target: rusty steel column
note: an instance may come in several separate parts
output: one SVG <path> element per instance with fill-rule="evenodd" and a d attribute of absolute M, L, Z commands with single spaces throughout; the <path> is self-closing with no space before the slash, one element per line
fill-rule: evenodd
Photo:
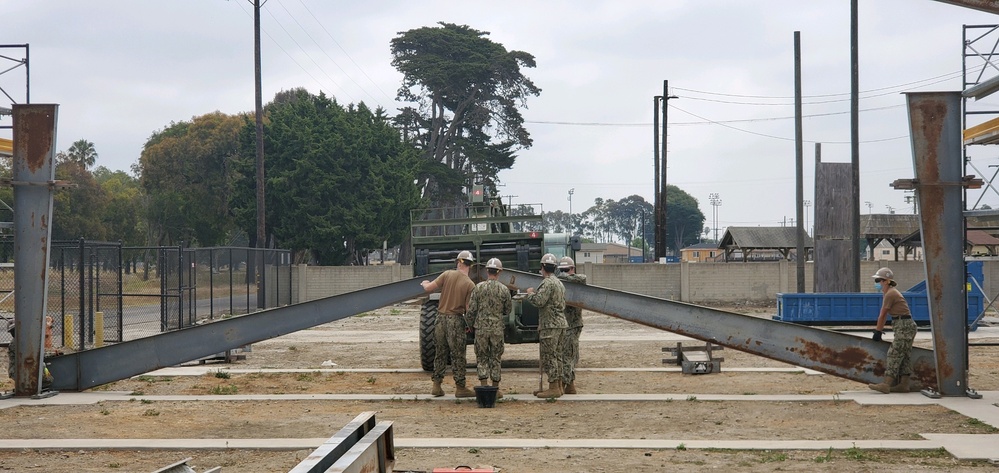
<path fill-rule="evenodd" d="M 13 109 L 13 139 L 14 143 L 12 177 L 14 200 L 13 211 L 14 217 L 15 293 L 16 367 L 15 396 L 28 396 L 41 394 L 44 350 L 44 318 L 47 307 L 47 274 L 50 242 L 56 145 L 57 104 L 14 104 Z"/>
<path fill-rule="evenodd" d="M 920 227 L 924 253 L 928 301 L 933 339 L 939 396 L 962 396 L 974 393 L 968 389 L 968 364 L 965 355 L 967 347 L 963 204 L 961 102 L 961 92 L 923 92 L 906 94 L 908 109 L 915 175 L 913 183 L 920 211 Z M 938 393 L 926 392 L 934 396 Z"/>

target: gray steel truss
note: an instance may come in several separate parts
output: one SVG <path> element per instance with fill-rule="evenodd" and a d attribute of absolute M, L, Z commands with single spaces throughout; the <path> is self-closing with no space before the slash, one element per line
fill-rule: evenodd
<path fill-rule="evenodd" d="M 117 344 L 53 358 L 50 363 L 50 370 L 55 379 L 53 388 L 64 390 L 82 390 L 193 360 L 334 321 L 423 295 L 424 291 L 420 283 L 426 276 L 335 296 L 263 311 Z"/>
<path fill-rule="evenodd" d="M 864 383 L 879 382 L 883 380 L 888 343 L 833 331 L 728 312 L 705 307 L 587 285 L 580 285 L 565 283 L 567 302 L 593 311 L 711 343 Z M 912 353 L 914 376 L 925 386 L 936 386 L 936 380 L 933 353 L 928 350 L 914 347 Z M 508 270 L 500 273 L 500 280 L 512 288 L 524 289 L 539 285 L 542 279 L 537 275 Z"/>

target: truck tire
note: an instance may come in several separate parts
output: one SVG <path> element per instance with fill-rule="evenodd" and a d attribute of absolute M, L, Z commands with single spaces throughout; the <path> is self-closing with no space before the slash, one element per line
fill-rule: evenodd
<path fill-rule="evenodd" d="M 437 315 L 438 313 L 438 300 L 425 300 L 421 308 L 419 336 L 421 364 L 423 370 L 428 371 L 433 371 L 436 350 L 434 336 Z"/>

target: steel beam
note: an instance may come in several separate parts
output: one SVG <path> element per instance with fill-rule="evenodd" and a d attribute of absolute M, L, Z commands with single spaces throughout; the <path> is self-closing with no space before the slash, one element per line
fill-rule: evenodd
<path fill-rule="evenodd" d="M 374 411 L 367 411 L 361 413 L 353 420 L 347 424 L 297 465 L 288 472 L 290 473 L 322 473 L 326 472 L 353 447 L 361 441 L 377 424 Z"/>
<path fill-rule="evenodd" d="M 14 141 L 12 179 L 14 198 L 14 252 L 15 256 L 14 279 L 16 343 L 14 347 L 17 368 L 14 394 L 21 397 L 41 394 L 44 353 L 44 317 L 47 307 L 49 244 L 51 236 L 52 195 L 54 184 L 58 104 L 14 104 L 13 110 Z"/>
<path fill-rule="evenodd" d="M 567 302 L 587 309 L 688 337 L 864 383 L 881 382 L 884 376 L 886 353 L 889 343 L 823 329 L 728 312 L 715 309 L 593 286 L 565 283 Z M 914 347 L 912 353 L 914 376 L 923 386 L 936 386 L 933 352 Z M 500 280 L 511 288 L 524 289 L 538 286 L 541 280 L 540 276 L 511 270 L 500 272 Z"/>
<path fill-rule="evenodd" d="M 999 14 L 999 0 L 935 0 L 941 3 L 945 3 L 953 5 L 977 10 L 995 14 Z"/>
<path fill-rule="evenodd" d="M 938 392 L 945 396 L 961 396 L 969 393 L 967 383 L 968 377 L 965 273 L 964 260 L 963 175 L 961 113 L 961 92 L 922 92 L 906 94 L 908 108 L 915 174 L 914 187 L 920 210 L 920 230 L 925 254 L 924 263 L 927 279 L 927 292 L 933 338 Z"/>
<path fill-rule="evenodd" d="M 208 356 L 217 353 L 302 330 L 424 295 L 420 280 L 433 279 L 435 275 L 421 277 L 298 304 L 268 310 L 104 347 L 52 358 L 50 369 L 55 379 L 53 388 L 65 390 L 82 390 Z"/>

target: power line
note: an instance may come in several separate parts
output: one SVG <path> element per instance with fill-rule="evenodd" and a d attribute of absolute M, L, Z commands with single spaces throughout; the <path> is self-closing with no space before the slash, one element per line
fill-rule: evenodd
<path fill-rule="evenodd" d="M 529 120 L 524 123 L 534 124 L 551 125 L 580 126 L 617 127 L 647 127 L 653 125 L 650 123 L 624 123 L 602 122 L 579 122 L 557 121 L 531 121 Z M 712 121 L 710 120 L 705 120 L 693 122 L 672 122 L 668 126 L 682 126 L 711 124 L 732 123 L 759 122 L 785 120 L 795 118 L 792 116 L 781 116 L 779 117 L 767 117 L 743 119 L 721 120 Z M 843 111 L 841 112 L 830 112 L 804 115 L 803 118 L 814 118 L 847 114 L 850 111 Z M 885 106 L 862 109 L 861 112 L 877 111 L 904 107 L 904 104 Z"/>
<path fill-rule="evenodd" d="M 289 10 L 285 7 L 283 3 L 279 3 L 285 11 L 305 34 L 317 47 L 344 75 L 349 80 L 370 98 L 371 98 L 375 105 L 381 105 L 376 98 L 367 91 L 364 87 L 357 83 L 343 67 L 327 53 L 325 48 L 320 45 Z M 308 54 L 303 47 L 303 53 Z M 317 64 L 317 66 L 322 67 Z"/>
<path fill-rule="evenodd" d="M 326 28 L 324 24 L 318 20 L 318 19 L 302 0 L 299 0 L 300 3 L 333 42 L 358 69 L 368 80 L 372 84 L 391 102 L 395 102 L 395 99 L 384 92 L 376 82 L 365 72 L 363 68 L 355 62 L 351 56 L 332 35 Z"/>

